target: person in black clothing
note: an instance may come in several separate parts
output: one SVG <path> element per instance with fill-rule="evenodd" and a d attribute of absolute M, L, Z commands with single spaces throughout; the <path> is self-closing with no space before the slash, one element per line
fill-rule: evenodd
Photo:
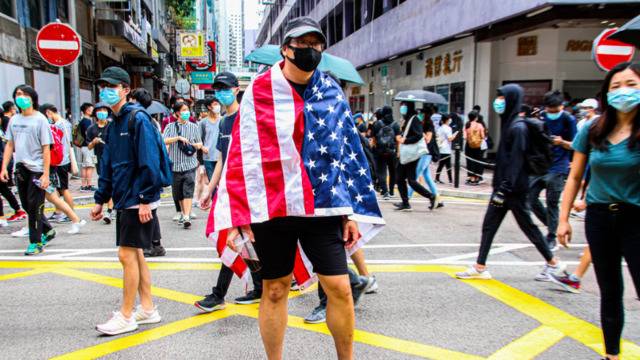
<path fill-rule="evenodd" d="M 99 103 L 95 106 L 93 115 L 98 121 L 87 129 L 87 135 L 86 140 L 88 149 L 93 151 L 96 157 L 96 169 L 99 178 L 101 174 L 101 159 L 104 147 L 107 141 L 107 134 L 109 122 L 109 119 L 112 115 L 112 110 L 105 104 Z M 113 202 L 109 201 L 107 205 L 107 213 L 102 219 L 105 224 L 109 224 L 115 220 L 115 214 L 113 211 Z"/>
<path fill-rule="evenodd" d="M 459 279 L 491 279 L 491 275 L 486 268 L 486 260 L 496 233 L 507 213 L 510 209 L 520 228 L 543 256 L 546 262 L 542 272 L 534 278 L 538 281 L 551 281 L 550 274 L 564 270 L 557 258 L 554 257 L 544 237 L 532 220 L 527 197 L 529 185 L 529 172 L 526 165 L 526 160 L 529 137 L 529 129 L 519 116 L 524 95 L 523 89 L 518 84 L 508 84 L 498 89 L 498 95 L 494 102 L 494 109 L 500 115 L 502 124 L 501 132 L 502 134 L 496 158 L 496 166 L 493 181 L 493 191 L 483 224 L 480 248 L 476 264 L 471 266 L 466 271 L 455 274 Z"/>
<path fill-rule="evenodd" d="M 7 101 L 2 104 L 2 110 L 3 112 L 1 122 L 1 128 L 4 133 L 6 133 L 9 122 L 12 116 L 16 114 L 17 113 L 17 109 L 15 105 L 12 101 Z"/>
<path fill-rule="evenodd" d="M 381 193 L 385 199 L 389 199 L 394 193 L 394 189 L 396 182 L 397 154 L 397 149 L 396 138 L 401 134 L 399 122 L 394 121 L 391 107 L 386 106 L 376 111 L 375 115 L 377 119 L 372 127 L 373 151 L 376 162 L 377 178 Z M 387 172 L 389 176 L 389 183 L 387 187 Z"/>
<path fill-rule="evenodd" d="M 81 191 L 94 191 L 96 190 L 92 185 L 93 174 L 95 167 L 95 155 L 93 151 L 88 148 L 87 131 L 93 123 L 93 121 L 91 117 L 94 111 L 94 106 L 89 103 L 84 103 L 81 107 L 82 118 L 78 124 L 78 131 L 82 134 L 84 141 L 80 144 L 81 150 Z"/>
<path fill-rule="evenodd" d="M 200 205 L 204 208 L 208 207 L 219 182 L 224 164 L 226 160 L 232 132 L 240 106 L 237 97 L 239 90 L 239 84 L 237 78 L 233 73 L 227 72 L 222 72 L 215 77 L 213 87 L 215 92 L 215 96 L 226 109 L 226 116 L 221 120 L 216 148 L 220 152 L 221 158 L 217 162 L 212 176 L 204 196 L 200 200 Z M 225 308 L 225 297 L 232 281 L 234 273 L 230 268 L 222 264 L 218 277 L 216 285 L 212 288 L 212 292 L 203 299 L 195 302 L 194 305 L 203 312 L 210 312 L 220 310 Z M 254 290 L 249 291 L 246 295 L 235 299 L 236 304 L 251 304 L 260 302 L 262 291 L 262 278 L 259 271 L 251 272 L 251 275 L 254 287 Z M 298 91 L 304 92 L 304 89 L 295 89 Z"/>
<path fill-rule="evenodd" d="M 394 204 L 396 210 L 405 211 L 411 211 L 411 207 L 409 203 L 407 183 L 418 193 L 431 201 L 430 210 L 436 206 L 435 195 L 420 184 L 416 179 L 416 170 L 419 159 L 408 163 L 399 165 L 397 178 L 398 186 L 402 202 Z M 425 141 L 424 128 L 422 123 L 416 115 L 415 103 L 409 102 L 402 102 L 400 108 L 400 112 L 404 119 L 400 135 L 397 135 L 396 139 L 399 144 L 404 144 L 408 145 L 417 143 L 419 141 Z"/>

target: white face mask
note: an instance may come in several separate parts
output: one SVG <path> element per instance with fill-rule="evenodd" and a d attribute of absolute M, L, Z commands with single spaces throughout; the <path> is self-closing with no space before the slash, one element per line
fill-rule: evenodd
<path fill-rule="evenodd" d="M 215 114 L 220 114 L 221 110 L 221 106 L 219 105 L 212 105 L 212 112 Z"/>

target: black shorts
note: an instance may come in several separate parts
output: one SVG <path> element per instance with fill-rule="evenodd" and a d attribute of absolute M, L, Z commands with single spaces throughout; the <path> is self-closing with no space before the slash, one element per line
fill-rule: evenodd
<path fill-rule="evenodd" d="M 178 200 L 179 201 L 192 198 L 194 194 L 195 182 L 195 177 L 196 169 L 183 172 L 173 172 L 172 192 L 174 200 Z"/>
<path fill-rule="evenodd" d="M 155 210 L 152 210 L 153 219 L 145 224 L 140 223 L 138 209 L 117 210 L 116 225 L 116 245 L 121 246 L 144 249 L 151 248 L 152 241 L 161 239 L 160 227 L 158 218 Z"/>
<path fill-rule="evenodd" d="M 55 167 L 55 171 L 58 177 L 58 185 L 57 190 L 60 191 L 68 190 L 69 186 L 69 175 L 71 170 L 71 166 L 72 165 L 68 164 L 67 165 L 63 165 Z"/>
<path fill-rule="evenodd" d="M 318 274 L 327 276 L 347 274 L 347 256 L 342 237 L 342 217 L 284 217 L 274 219 L 263 223 L 251 225 L 255 238 L 255 248 L 262 265 L 260 273 L 264 279 L 277 279 L 291 274 L 293 270 L 298 239 L 305 254 L 313 266 L 313 271 Z"/>

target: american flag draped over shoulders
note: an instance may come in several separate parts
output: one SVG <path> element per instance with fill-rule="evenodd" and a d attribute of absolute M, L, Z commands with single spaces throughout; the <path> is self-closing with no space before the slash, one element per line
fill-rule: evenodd
<path fill-rule="evenodd" d="M 346 215 L 358 223 L 361 237 L 349 254 L 355 251 L 377 234 L 385 224 L 379 209 L 369 167 L 349 107 L 339 86 L 331 77 L 320 71 L 315 71 L 302 99 L 285 78 L 281 69 L 282 63 L 278 63 L 265 73 L 258 76 L 245 91 L 236 122 L 233 129 L 226 163 L 223 169 L 220 182 L 209 216 L 206 235 L 215 243 L 223 262 L 245 281 L 249 280 L 249 271 L 239 255 L 226 247 L 226 233 L 229 228 L 267 221 L 276 217 L 291 216 L 333 216 Z M 313 278 L 309 263 L 299 247 L 293 272 L 298 284 L 307 285 Z"/>

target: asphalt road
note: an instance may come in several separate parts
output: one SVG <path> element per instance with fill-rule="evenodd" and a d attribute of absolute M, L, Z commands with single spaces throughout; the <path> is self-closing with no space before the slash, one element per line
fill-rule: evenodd
<path fill-rule="evenodd" d="M 565 293 L 549 283 L 536 282 L 532 279 L 541 268 L 542 258 L 519 231 L 512 218 L 508 217 L 498 235 L 489 263 L 495 280 L 462 282 L 450 275 L 475 259 L 480 236 L 480 227 L 486 204 L 474 200 L 448 199 L 445 208 L 430 213 L 426 203 L 416 200 L 412 213 L 395 213 L 390 202 L 381 203 L 388 227 L 365 248 L 370 270 L 377 276 L 380 288 L 377 294 L 365 295 L 356 310 L 356 357 L 360 359 L 403 359 L 422 358 L 445 359 L 597 359 L 602 346 L 599 328 L 599 296 L 592 270 L 586 275 L 582 294 Z M 170 220 L 175 213 L 168 202 L 159 211 L 167 257 L 153 259 L 152 270 L 155 300 L 163 317 L 162 324 L 142 327 L 139 332 L 115 337 L 101 337 L 94 329 L 95 324 L 105 320 L 118 308 L 121 294 L 121 270 L 116 258 L 114 225 L 89 223 L 80 235 L 66 235 L 67 225 L 57 226 L 59 235 L 41 255 L 27 258 L 22 255 L 28 240 L 9 237 L 20 225 L 0 230 L 0 346 L 2 359 L 85 358 L 139 359 L 264 359 L 256 320 L 257 306 L 228 306 L 227 310 L 202 316 L 191 303 L 209 292 L 216 278 L 219 266 L 214 250 L 204 237 L 206 212 L 196 210 L 199 217 L 191 230 L 183 230 Z M 301 319 L 318 303 L 314 287 L 303 294 L 291 292 L 285 359 L 334 359 L 332 341 L 324 325 L 303 325 Z M 640 307 L 629 278 L 625 273 L 627 321 L 623 336 L 630 342 L 624 345 L 627 359 L 640 359 Z M 576 245 L 557 254 L 574 269 L 584 245 L 583 223 L 576 221 Z M 228 304 L 245 291 L 236 279 L 227 298 Z M 88 208 L 77 210 L 88 219 Z"/>

